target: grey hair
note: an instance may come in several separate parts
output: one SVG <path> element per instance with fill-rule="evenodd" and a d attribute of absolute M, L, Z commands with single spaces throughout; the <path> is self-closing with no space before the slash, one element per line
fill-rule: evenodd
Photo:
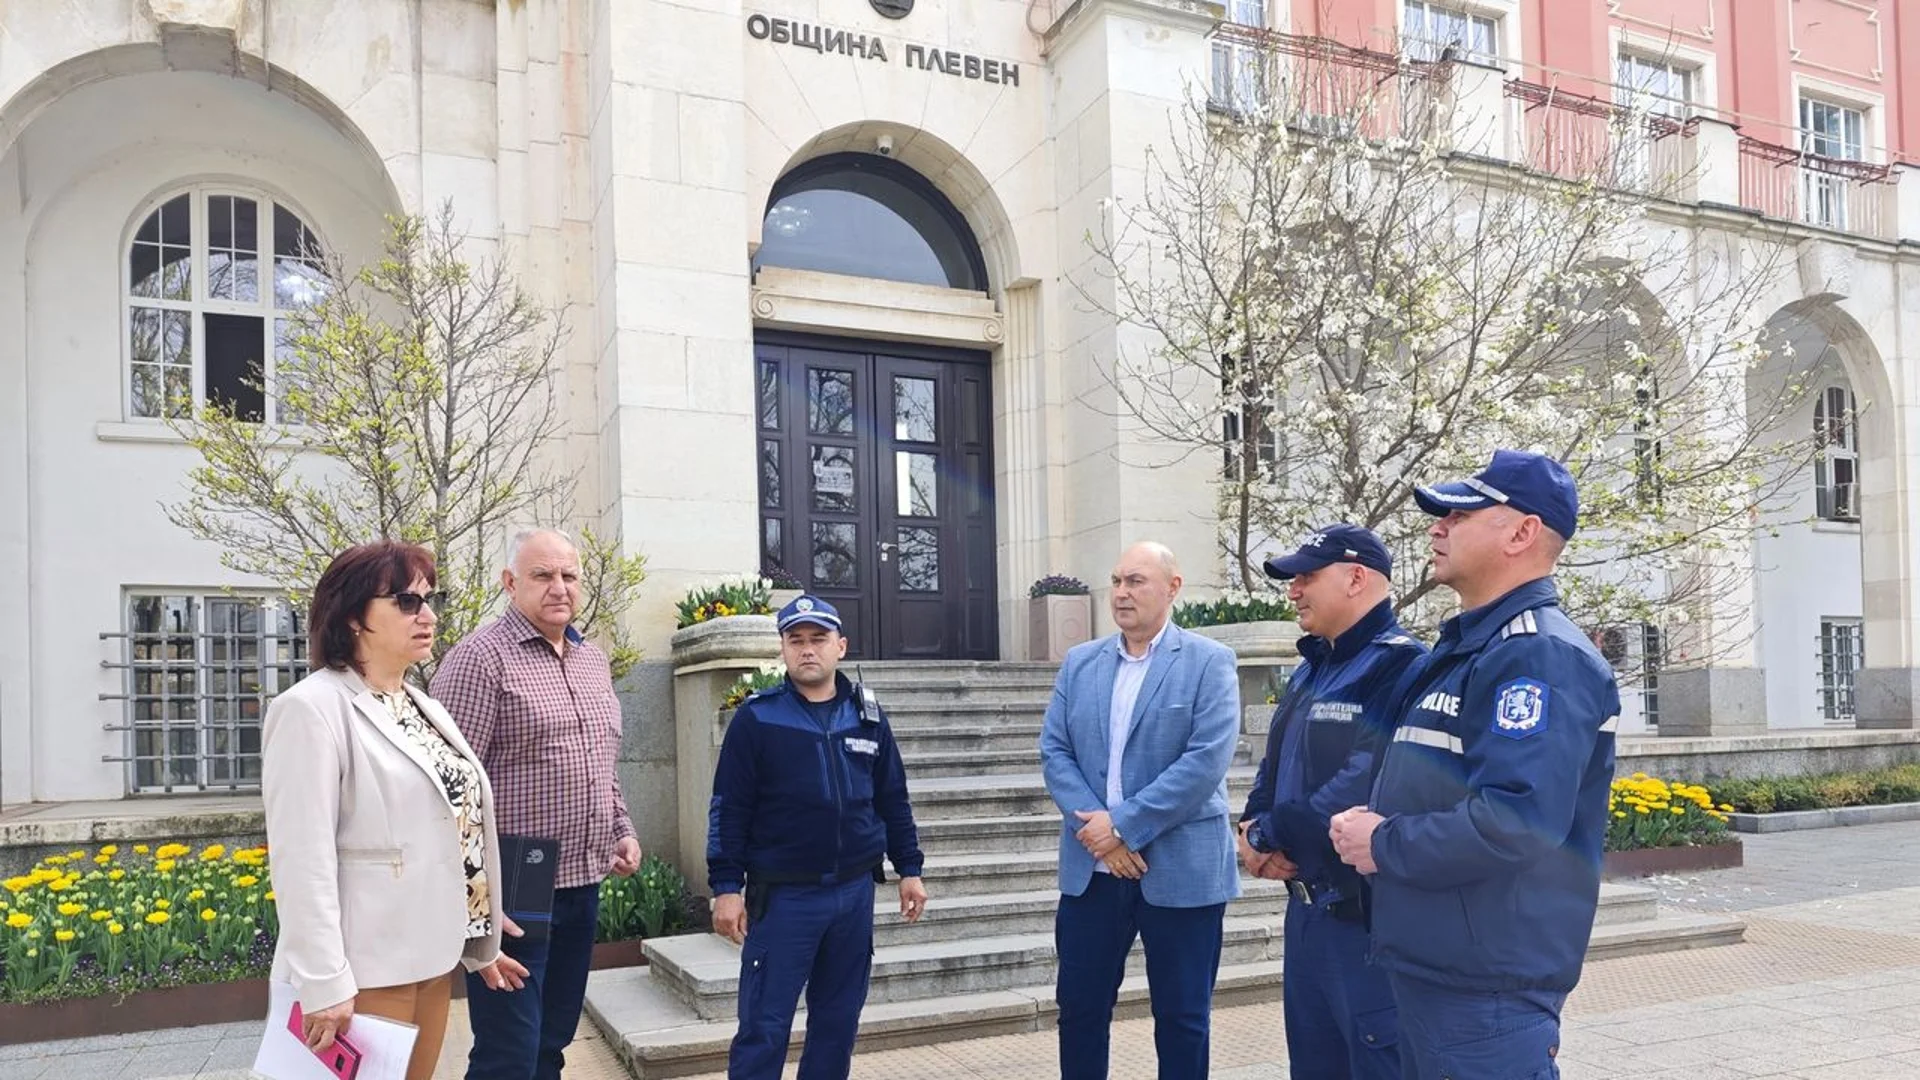
<path fill-rule="evenodd" d="M 1141 540 L 1130 546 L 1129 550 L 1136 548 L 1143 550 L 1153 555 L 1167 573 L 1170 578 L 1179 576 L 1180 571 L 1177 559 L 1172 550 L 1164 544 L 1153 540 Z"/>
<path fill-rule="evenodd" d="M 533 528 L 521 530 L 513 534 L 507 546 L 505 568 L 510 571 L 516 567 L 522 549 L 530 541 L 536 538 L 546 536 L 556 537 L 572 547 L 577 547 L 570 535 L 561 530 L 553 528 Z"/>

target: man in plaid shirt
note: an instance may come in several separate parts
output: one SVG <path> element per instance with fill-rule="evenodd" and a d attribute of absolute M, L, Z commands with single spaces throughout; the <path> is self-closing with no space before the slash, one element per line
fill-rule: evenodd
<path fill-rule="evenodd" d="M 499 832 L 557 840 L 559 848 L 553 918 L 546 941 L 525 940 L 510 922 L 502 946 L 529 971 L 524 989 L 493 990 L 469 976 L 467 997 L 474 1036 L 467 1080 L 521 1080 L 558 1078 L 581 1014 L 596 928 L 599 884 L 609 872 L 625 877 L 637 871 L 642 857 L 615 771 L 623 722 L 606 655 L 570 625 L 580 602 L 580 562 L 573 544 L 558 531 L 540 530 L 516 535 L 501 579 L 512 605 L 504 615 L 464 639 L 446 654 L 432 679 L 431 694 L 447 708 L 488 773 L 495 796 Z"/>

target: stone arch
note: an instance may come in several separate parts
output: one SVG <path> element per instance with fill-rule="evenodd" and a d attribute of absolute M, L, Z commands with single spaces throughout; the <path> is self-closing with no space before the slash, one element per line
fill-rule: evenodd
<path fill-rule="evenodd" d="M 999 297 L 1009 285 L 1023 278 L 1021 259 L 1012 224 L 989 179 L 962 152 L 932 133 L 898 122 L 868 120 L 832 128 L 807 141 L 790 155 L 776 176 L 749 177 L 748 203 L 756 209 L 750 225 L 750 246 L 757 247 L 761 241 L 762 217 L 770 205 L 770 197 L 780 179 L 801 165 L 818 158 L 837 153 L 876 153 L 881 145 L 891 145 L 889 157 L 925 179 L 958 210 L 972 232 L 986 266 L 989 295 Z"/>
<path fill-rule="evenodd" d="M 50 68 L 14 93 L 0 108 L 0 156 L 5 155 L 43 112 L 71 93 L 93 83 L 135 75 L 179 71 L 198 71 L 234 77 L 260 86 L 266 92 L 282 95 L 326 122 L 363 157 L 365 166 L 377 171 L 385 186 L 384 201 L 396 209 L 403 205 L 398 188 L 370 137 L 330 98 L 298 75 L 252 54 L 228 48 L 168 49 L 159 43 L 132 43 L 112 46 L 70 58 Z"/>

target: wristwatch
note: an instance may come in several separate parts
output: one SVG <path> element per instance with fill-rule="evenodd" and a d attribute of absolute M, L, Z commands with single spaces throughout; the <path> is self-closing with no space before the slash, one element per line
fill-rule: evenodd
<path fill-rule="evenodd" d="M 1119 841 L 1124 845 L 1126 842 L 1120 831 L 1116 825 L 1112 823 L 1110 818 L 1110 830 L 1114 838 Z"/>
<path fill-rule="evenodd" d="M 1269 853 L 1271 849 L 1268 845 L 1264 830 L 1259 820 L 1255 817 L 1249 825 L 1246 834 L 1247 842 L 1256 852 Z"/>

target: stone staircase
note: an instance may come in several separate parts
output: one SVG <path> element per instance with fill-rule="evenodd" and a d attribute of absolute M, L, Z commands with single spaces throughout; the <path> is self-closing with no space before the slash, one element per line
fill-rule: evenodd
<path fill-rule="evenodd" d="M 889 714 L 905 758 L 923 848 L 931 903 L 918 925 L 903 923 L 892 887 L 877 890 L 875 954 L 870 994 L 861 1027 L 860 1046 L 869 1049 L 1039 1029 L 1052 1024 L 1058 816 L 1038 772 L 1037 739 L 1056 667 L 1044 663 L 862 663 L 862 674 Z M 716 935 L 691 935 L 648 942 L 649 967 L 595 972 L 589 987 L 587 1010 L 634 1074 L 648 1079 L 724 1070 L 727 1045 L 734 1031 L 739 949 Z M 1247 878 L 1242 897 L 1229 906 L 1216 1002 L 1222 1005 L 1278 1001 L 1285 890 L 1277 883 Z M 1604 885 L 1591 958 L 1716 945 L 1740 940 L 1744 925 L 1726 917 L 1662 916 L 1650 889 Z M 1136 947 L 1119 1000 L 1122 1016 L 1148 1010 L 1141 951 Z M 1229 800 L 1240 806 L 1253 780 L 1249 746 L 1244 744 L 1229 777 Z M 804 1026 L 804 1010 L 794 1026 L 796 1053 Z"/>

